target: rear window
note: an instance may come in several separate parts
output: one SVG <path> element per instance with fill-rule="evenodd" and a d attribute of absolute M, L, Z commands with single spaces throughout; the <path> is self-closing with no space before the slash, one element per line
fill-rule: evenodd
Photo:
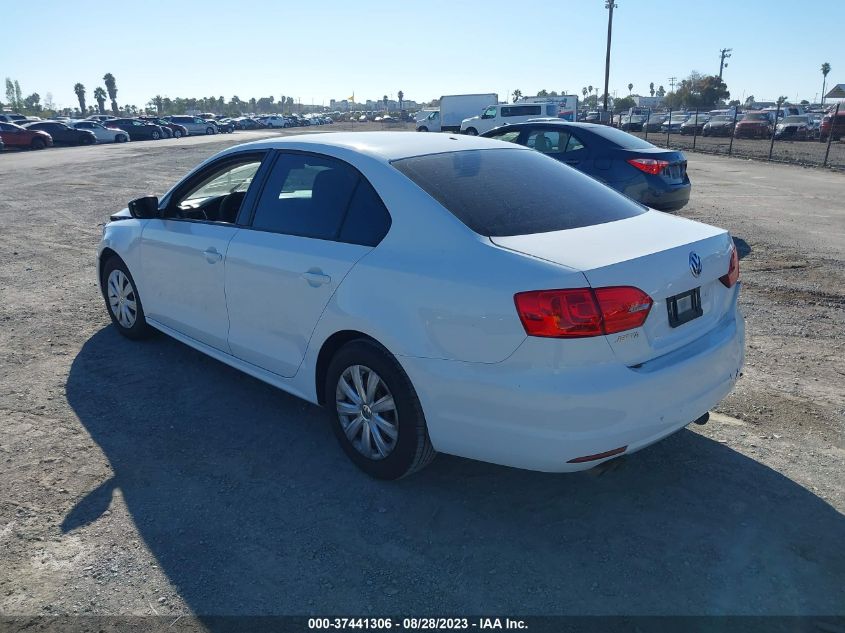
<path fill-rule="evenodd" d="M 645 208 L 578 171 L 538 152 L 505 148 L 486 150 L 472 150 L 421 156 L 393 161 L 393 166 L 423 189 L 476 233 L 490 237 L 532 234 L 589 226 L 629 218 L 645 212 Z"/>
<path fill-rule="evenodd" d="M 656 146 L 638 137 L 620 130 L 607 126 L 590 128 L 590 132 L 624 149 L 651 149 Z"/>

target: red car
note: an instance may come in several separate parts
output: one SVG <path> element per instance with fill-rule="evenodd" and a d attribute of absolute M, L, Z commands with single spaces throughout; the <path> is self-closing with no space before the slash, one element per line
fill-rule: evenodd
<path fill-rule="evenodd" d="M 836 122 L 832 125 L 835 110 L 829 111 L 823 118 L 819 128 L 820 140 L 826 143 L 831 133 L 831 127 L 832 131 L 833 140 L 838 141 L 845 135 L 845 109 L 841 105 L 836 116 Z"/>
<path fill-rule="evenodd" d="M 768 114 L 763 112 L 750 112 L 744 115 L 742 119 L 738 121 L 734 129 L 734 138 L 770 138 L 774 130 L 774 127 Z"/>
<path fill-rule="evenodd" d="M 51 135 L 43 131 L 26 129 L 12 123 L 0 122 L 0 137 L 7 148 L 18 148 L 41 149 L 52 146 L 53 142 Z"/>

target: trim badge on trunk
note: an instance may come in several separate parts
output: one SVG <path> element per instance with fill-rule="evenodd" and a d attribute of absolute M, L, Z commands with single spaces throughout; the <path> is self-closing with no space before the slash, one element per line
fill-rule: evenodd
<path fill-rule="evenodd" d="M 689 264 L 691 272 L 694 277 L 699 277 L 702 271 L 702 264 L 700 256 L 694 252 L 690 252 L 689 257 Z"/>

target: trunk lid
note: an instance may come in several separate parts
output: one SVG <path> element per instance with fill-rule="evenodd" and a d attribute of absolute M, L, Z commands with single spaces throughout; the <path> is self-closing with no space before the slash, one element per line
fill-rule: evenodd
<path fill-rule="evenodd" d="M 714 328 L 732 307 L 734 288 L 728 289 L 719 280 L 729 269 L 732 240 L 725 230 L 651 210 L 643 214 L 623 220 L 574 229 L 528 235 L 490 238 L 496 245 L 582 271 L 591 287 L 634 286 L 647 293 L 654 302 L 643 327 L 610 335 L 605 337 L 618 358 L 628 366 L 636 365 L 666 354 L 695 340 Z M 700 292 L 702 315 L 675 327 L 671 325 L 667 299 L 697 288 Z M 699 276 L 693 274 L 690 258 L 694 252 L 701 261 Z"/>

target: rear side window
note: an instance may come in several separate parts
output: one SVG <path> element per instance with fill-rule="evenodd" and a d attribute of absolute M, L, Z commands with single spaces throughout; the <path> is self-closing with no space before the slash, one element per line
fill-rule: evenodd
<path fill-rule="evenodd" d="M 368 246 L 376 246 L 382 240 L 389 230 L 391 223 L 390 215 L 374 189 L 367 181 L 361 178 L 351 199 L 339 237 L 339 241 Z"/>
<path fill-rule="evenodd" d="M 594 135 L 599 136 L 621 148 L 628 149 L 647 149 L 654 148 L 654 145 L 635 136 L 626 132 L 607 126 L 602 126 L 589 129 Z M 678 119 L 673 118 L 676 123 Z"/>
<path fill-rule="evenodd" d="M 629 218 L 645 212 L 645 208 L 595 180 L 538 152 L 505 148 L 486 150 L 472 150 L 421 156 L 393 161 L 393 166 L 423 189 L 476 233 L 492 237 L 531 234 L 589 226 Z"/>
<path fill-rule="evenodd" d="M 252 224 L 253 228 L 318 239 L 337 239 L 348 206 L 358 181 L 358 173 L 345 163 L 327 157 L 303 154 L 280 154 L 263 189 Z"/>

